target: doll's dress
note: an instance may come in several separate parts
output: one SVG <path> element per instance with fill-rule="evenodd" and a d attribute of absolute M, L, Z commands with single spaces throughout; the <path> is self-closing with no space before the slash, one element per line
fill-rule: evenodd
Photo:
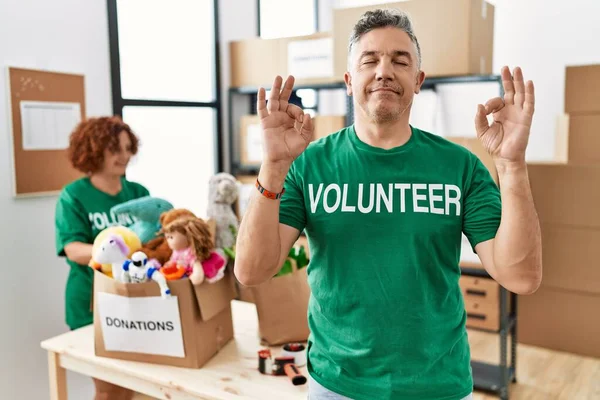
<path fill-rule="evenodd" d="M 208 259 L 201 262 L 206 280 L 210 283 L 216 282 L 223 277 L 226 264 L 226 261 L 218 252 L 212 251 Z M 173 250 L 170 260 L 186 268 L 187 276 L 191 275 L 196 258 L 191 246 L 181 250 Z"/>

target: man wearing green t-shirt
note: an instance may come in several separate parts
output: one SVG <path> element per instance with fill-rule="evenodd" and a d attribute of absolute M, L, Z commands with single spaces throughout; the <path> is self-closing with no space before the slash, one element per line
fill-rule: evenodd
<path fill-rule="evenodd" d="M 380 10 L 366 13 L 354 27 L 349 50 L 349 70 L 345 75 L 348 95 L 353 95 L 355 124 L 311 143 L 314 128 L 310 116 L 288 102 L 295 80 L 276 77 L 268 102 L 263 88 L 258 91 L 258 108 L 264 139 L 264 157 L 254 194 L 240 226 L 236 250 L 235 274 L 243 285 L 258 285 L 276 274 L 301 231 L 306 230 L 311 251 L 308 277 L 311 290 L 308 319 L 311 332 L 308 345 L 309 399 L 373 399 L 458 400 L 471 397 L 473 388 L 463 300 L 459 286 L 461 237 L 464 232 L 488 273 L 502 286 L 520 295 L 534 292 L 541 282 L 541 244 L 539 223 L 529 187 L 525 156 L 534 108 L 534 84 L 524 82 L 521 70 L 501 69 L 505 96 L 477 106 L 475 121 L 476 133 L 494 160 L 499 174 L 500 190 L 478 158 L 463 147 L 409 125 L 410 107 L 424 80 L 419 46 L 408 17 L 399 11 Z M 486 117 L 491 113 L 495 122 L 489 125 Z"/>

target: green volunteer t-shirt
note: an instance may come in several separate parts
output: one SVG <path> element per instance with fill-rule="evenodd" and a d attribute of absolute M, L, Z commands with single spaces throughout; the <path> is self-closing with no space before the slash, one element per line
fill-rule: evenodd
<path fill-rule="evenodd" d="M 353 399 L 385 399 L 420 400 L 460 399 L 471 393 L 473 386 L 469 347 L 465 324 L 466 314 L 459 285 L 461 240 L 463 231 L 472 246 L 495 237 L 501 218 L 501 202 L 499 190 L 485 166 L 468 150 L 441 137 L 412 127 L 412 134 L 407 144 L 388 150 L 373 147 L 361 141 L 352 126 L 312 143 L 293 164 L 287 176 L 280 209 L 280 222 L 306 231 L 311 251 L 311 260 L 307 270 L 311 292 L 308 317 L 311 333 L 308 344 L 308 370 L 315 380 L 325 387 Z"/>
<path fill-rule="evenodd" d="M 98 233 L 108 227 L 116 225 L 131 226 L 135 219 L 127 213 L 117 215 L 111 214 L 110 209 L 114 206 L 127 201 L 149 195 L 148 189 L 139 184 L 122 178 L 122 190 L 116 195 L 111 195 L 99 190 L 93 186 L 89 178 L 85 177 L 77 180 L 64 187 L 57 202 L 55 215 L 56 251 L 59 256 L 66 256 L 64 249 L 66 245 L 72 242 L 80 242 L 92 244 Z M 88 266 L 79 264 L 67 259 L 70 270 L 66 286 L 65 301 L 66 323 L 72 330 L 93 323 L 93 313 L 91 309 L 91 301 L 93 281 L 93 270 Z"/>

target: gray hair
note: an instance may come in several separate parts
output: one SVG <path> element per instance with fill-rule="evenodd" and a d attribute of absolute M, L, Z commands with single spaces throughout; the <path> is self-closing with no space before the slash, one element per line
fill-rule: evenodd
<path fill-rule="evenodd" d="M 415 46 L 417 58 L 417 68 L 420 69 L 421 65 L 421 53 L 419 44 L 415 34 L 412 22 L 410 17 L 406 12 L 395 9 L 378 9 L 365 12 L 354 26 L 349 40 L 348 55 L 351 56 L 353 48 L 363 35 L 376 28 L 393 27 L 397 28 L 405 32 L 409 37 Z"/>

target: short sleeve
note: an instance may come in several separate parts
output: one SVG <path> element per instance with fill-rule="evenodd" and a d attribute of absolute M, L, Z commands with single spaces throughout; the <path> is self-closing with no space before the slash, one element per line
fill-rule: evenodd
<path fill-rule="evenodd" d="M 66 255 L 64 251 L 65 246 L 70 243 L 75 242 L 92 243 L 92 233 L 90 224 L 85 212 L 67 191 L 63 190 L 60 195 L 56 205 L 55 214 L 55 229 L 56 251 L 57 255 L 62 256 Z"/>
<path fill-rule="evenodd" d="M 469 241 L 474 251 L 477 244 L 494 238 L 500 225 L 501 215 L 501 198 L 499 189 L 488 170 L 480 160 L 476 156 L 472 155 L 473 163 L 472 172 L 468 184 L 464 201 L 463 232 Z"/>
<path fill-rule="evenodd" d="M 133 189 L 134 196 L 135 198 L 139 198 L 143 197 L 150 196 L 150 192 L 149 191 L 146 187 L 139 183 L 130 181 L 130 183 Z"/>
<path fill-rule="evenodd" d="M 302 191 L 301 186 L 298 182 L 295 163 L 292 166 L 288 172 L 284 185 L 285 192 L 281 198 L 279 218 L 280 223 L 291 226 L 297 229 L 301 232 L 304 230 L 306 223 L 306 211 L 303 192 Z"/>
<path fill-rule="evenodd" d="M 139 190 L 140 192 L 139 197 L 143 197 L 150 196 L 150 193 L 148 189 L 144 186 L 140 184 L 138 184 L 139 186 Z"/>

